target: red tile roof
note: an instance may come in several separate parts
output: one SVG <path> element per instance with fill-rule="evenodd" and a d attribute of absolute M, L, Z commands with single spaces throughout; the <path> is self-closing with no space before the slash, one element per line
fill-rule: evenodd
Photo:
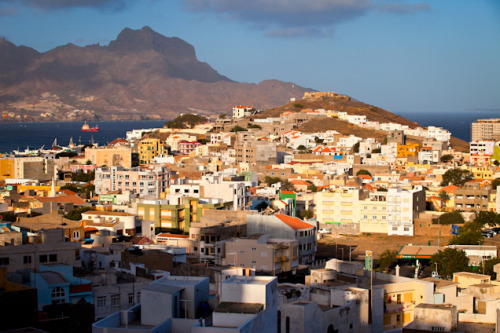
<path fill-rule="evenodd" d="M 276 217 L 293 229 L 296 230 L 309 229 L 314 227 L 304 222 L 298 218 L 285 215 L 281 214 L 278 214 L 274 216 Z"/>
<path fill-rule="evenodd" d="M 294 185 L 305 185 L 307 186 L 311 184 L 303 180 L 299 179 L 294 179 L 296 180 L 291 180 L 290 183 L 292 183 Z"/>
<path fill-rule="evenodd" d="M 281 191 L 282 194 L 295 194 L 295 192 L 293 191 Z"/>

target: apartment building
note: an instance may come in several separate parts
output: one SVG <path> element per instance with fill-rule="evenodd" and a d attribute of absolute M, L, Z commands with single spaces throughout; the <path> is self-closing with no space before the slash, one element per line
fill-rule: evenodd
<path fill-rule="evenodd" d="M 455 210 L 466 211 L 488 211 L 488 206 L 490 199 L 491 194 L 491 190 L 490 186 L 486 186 L 476 182 L 466 182 L 462 188 L 458 188 L 455 192 Z"/>
<path fill-rule="evenodd" d="M 413 223 L 420 213 L 425 211 L 426 207 L 426 198 L 425 191 L 421 185 L 419 185 L 410 190 L 404 190 L 401 188 L 389 188 L 387 194 L 387 208 L 388 230 L 388 235 L 413 236 L 414 230 Z"/>
<path fill-rule="evenodd" d="M 398 144 L 397 147 L 397 157 L 402 157 L 417 156 L 420 149 L 419 150 L 420 145 L 417 143 L 408 143 L 404 145 Z"/>
<path fill-rule="evenodd" d="M 240 141 L 235 145 L 236 155 L 236 163 L 247 163 L 250 165 L 271 165 L 276 164 L 277 160 L 277 150 L 275 142 L 255 141 Z"/>
<path fill-rule="evenodd" d="M 360 213 L 360 233 L 381 233 L 385 234 L 388 233 L 387 204 L 387 192 L 379 192 L 377 191 L 369 193 L 369 197 L 363 200 L 359 201 Z"/>
<path fill-rule="evenodd" d="M 494 151 L 495 141 L 491 140 L 480 140 L 476 141 L 472 141 L 469 143 L 470 149 L 470 154 L 481 154 L 492 155 Z"/>
<path fill-rule="evenodd" d="M 367 194 L 362 190 L 356 187 L 337 187 L 315 193 L 314 200 L 316 207 L 316 216 L 319 223 L 325 224 L 332 229 L 332 233 L 347 234 L 359 234 L 360 230 L 360 201 L 366 198 Z"/>
<path fill-rule="evenodd" d="M 154 225 L 156 229 L 180 229 L 186 232 L 190 232 L 190 226 L 192 222 L 199 222 L 204 211 L 210 209 L 227 209 L 231 203 L 225 203 L 221 200 L 192 198 L 190 197 L 168 197 L 165 199 L 140 199 L 137 204 L 137 214 L 141 219 L 154 221 Z"/>
<path fill-rule="evenodd" d="M 316 235 L 316 227 L 303 221 L 298 218 L 280 214 L 276 215 L 268 216 L 257 214 L 247 215 L 247 231 L 249 235 L 256 234 L 265 234 L 272 238 L 295 240 L 298 242 L 299 250 L 299 264 L 303 264 L 303 265 L 311 263 L 314 259 L 317 246 Z"/>
<path fill-rule="evenodd" d="M 150 164 L 153 158 L 159 155 L 168 155 L 169 151 L 168 152 L 168 147 L 164 141 L 160 139 L 154 138 L 148 138 L 140 141 L 138 147 L 139 157 L 139 161 L 140 165 L 145 165 Z"/>
<path fill-rule="evenodd" d="M 147 167 L 136 167 L 128 169 L 120 167 L 97 168 L 95 174 L 95 190 L 96 194 L 106 194 L 111 191 L 124 191 L 128 190 L 141 196 L 149 195 L 159 197 L 161 193 L 165 192 L 170 183 L 170 176 L 169 169 L 163 165 L 151 165 Z"/>
<path fill-rule="evenodd" d="M 245 238 L 239 238 L 229 241 L 221 242 L 221 256 L 219 264 L 230 266 L 249 268 L 268 273 L 272 273 L 274 275 L 282 273 L 295 273 L 298 266 L 298 243 L 296 240 L 278 239 L 274 239 L 262 234 L 256 234 Z"/>
<path fill-rule="evenodd" d="M 250 105 L 239 105 L 235 107 L 233 107 L 232 111 L 232 115 L 233 119 L 243 118 L 243 117 L 252 115 L 251 114 L 251 110 L 254 108 Z"/>
<path fill-rule="evenodd" d="M 491 119 L 479 119 L 471 124 L 471 141 L 492 140 L 496 141 L 500 140 L 500 118 L 495 118 Z"/>

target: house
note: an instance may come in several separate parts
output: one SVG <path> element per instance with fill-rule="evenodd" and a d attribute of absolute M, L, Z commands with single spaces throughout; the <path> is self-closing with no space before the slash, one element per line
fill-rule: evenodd
<path fill-rule="evenodd" d="M 305 265 L 315 260 L 314 259 L 316 250 L 316 227 L 303 221 L 298 218 L 280 214 L 276 215 L 267 216 L 256 214 L 247 215 L 247 230 L 248 234 L 265 234 L 272 238 L 278 238 L 282 239 L 295 240 L 298 242 L 299 250 L 299 264 Z"/>

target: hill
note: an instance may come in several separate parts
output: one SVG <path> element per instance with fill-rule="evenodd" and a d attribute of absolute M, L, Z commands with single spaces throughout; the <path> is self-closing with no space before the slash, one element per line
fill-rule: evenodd
<path fill-rule="evenodd" d="M 236 82 L 220 74 L 209 65 L 198 60 L 193 46 L 178 38 L 164 36 L 147 27 L 137 30 L 125 29 L 108 46 L 92 45 L 81 47 L 70 44 L 58 47 L 43 53 L 24 46 L 16 46 L 4 39 L 0 39 L 0 110 L 6 113 L 11 112 L 13 119 L 36 120 L 109 120 L 173 119 L 180 113 L 193 112 L 205 115 L 230 111 L 233 106 L 238 104 L 253 105 L 258 108 L 270 108 L 285 103 L 292 97 L 300 97 L 307 89 L 288 82 L 269 80 L 254 84 Z M 10 116 L 2 120 L 10 120 Z"/>
<path fill-rule="evenodd" d="M 328 93 L 322 96 L 323 93 L 314 93 L 320 95 L 320 97 L 306 98 L 285 104 L 285 105 L 267 110 L 257 117 L 259 118 L 272 117 L 276 117 L 285 111 L 299 112 L 303 109 L 319 109 L 343 111 L 351 114 L 366 115 L 368 121 L 377 121 L 381 123 L 390 122 L 408 125 L 411 129 L 420 126 L 416 123 L 378 107 L 355 100 L 348 96 L 332 93 Z M 321 118 L 317 119 L 311 119 L 302 124 L 298 129 L 304 133 L 323 132 L 327 130 L 335 130 L 345 135 L 353 134 L 360 137 L 365 138 L 371 137 L 381 139 L 386 136 L 386 132 L 363 128 L 335 118 Z M 456 150 L 461 151 L 469 151 L 469 143 L 457 138 L 452 137 L 450 141 L 451 146 Z M 421 141 L 423 140 L 412 138 L 411 141 Z"/>

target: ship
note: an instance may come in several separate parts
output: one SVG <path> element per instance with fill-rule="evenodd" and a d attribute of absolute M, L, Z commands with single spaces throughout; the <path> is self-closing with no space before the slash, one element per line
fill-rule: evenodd
<path fill-rule="evenodd" d="M 81 131 L 86 132 L 98 132 L 98 129 L 99 131 L 97 124 L 95 127 L 91 127 L 85 122 L 81 129 Z"/>

